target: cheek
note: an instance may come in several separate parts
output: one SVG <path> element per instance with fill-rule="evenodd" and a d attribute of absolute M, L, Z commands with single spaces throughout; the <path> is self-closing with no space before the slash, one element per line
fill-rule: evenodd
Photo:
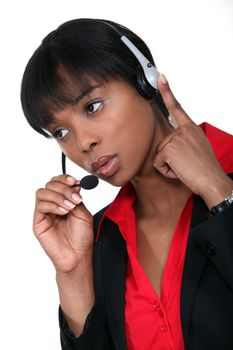
<path fill-rule="evenodd" d="M 131 140 L 135 141 L 144 137 L 145 138 L 150 137 L 153 132 L 155 119 L 154 115 L 152 111 L 147 102 L 139 102 L 135 103 L 131 101 L 128 102 L 115 109 L 112 109 L 112 113 L 108 117 L 109 125 L 112 125 L 112 132 L 114 137 L 120 138 L 124 141 Z"/>
<path fill-rule="evenodd" d="M 154 152 L 153 148 L 155 136 L 155 119 L 154 115 L 144 115 L 136 113 L 133 115 L 128 116 L 127 122 L 122 123 L 120 130 L 113 138 L 114 150 L 119 153 L 121 162 L 121 179 L 125 182 L 129 181 L 140 169 L 149 155 L 149 154 Z"/>
<path fill-rule="evenodd" d="M 149 126 L 141 125 L 139 129 L 137 128 L 133 129 L 131 133 L 131 134 L 126 135 L 124 139 L 124 146 L 122 140 L 122 145 L 121 149 L 123 154 L 131 164 L 137 167 L 140 166 L 152 148 L 153 143 L 154 139 L 154 128 L 153 126 Z"/>
<path fill-rule="evenodd" d="M 131 152 L 135 150 L 138 152 L 144 152 L 149 146 L 154 136 L 155 125 L 154 120 L 154 116 L 150 114 L 150 115 L 144 114 L 146 113 L 142 111 L 141 113 L 136 112 L 132 115 L 128 116 L 127 121 L 121 129 L 121 136 L 120 134 L 121 141 L 125 148 L 130 150 Z"/>

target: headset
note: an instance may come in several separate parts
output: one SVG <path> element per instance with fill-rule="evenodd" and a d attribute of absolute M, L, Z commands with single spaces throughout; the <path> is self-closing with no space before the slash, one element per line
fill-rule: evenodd
<path fill-rule="evenodd" d="M 137 76 L 136 86 L 135 86 L 138 91 L 144 98 L 148 99 L 152 99 L 156 96 L 158 92 L 157 83 L 158 78 L 160 74 L 156 67 L 143 55 L 141 51 L 139 51 L 137 47 L 124 35 L 113 25 L 109 23 L 102 20 L 98 21 L 112 28 L 118 35 L 123 43 L 124 43 L 137 59 L 140 64 L 140 66 L 136 72 Z"/>
<path fill-rule="evenodd" d="M 137 90 L 144 98 L 148 99 L 152 99 L 156 97 L 158 93 L 157 82 L 158 78 L 160 74 L 156 67 L 147 59 L 129 39 L 124 35 L 113 25 L 107 22 L 102 20 L 97 20 L 100 22 L 112 28 L 118 35 L 123 43 L 124 43 L 137 59 L 140 65 L 136 73 L 137 75 L 136 86 L 135 86 Z M 66 156 L 62 153 L 62 168 L 63 174 L 66 174 Z"/>

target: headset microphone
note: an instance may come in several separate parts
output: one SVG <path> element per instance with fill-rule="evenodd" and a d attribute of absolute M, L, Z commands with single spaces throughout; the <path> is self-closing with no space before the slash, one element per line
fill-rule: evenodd
<path fill-rule="evenodd" d="M 94 188 L 98 185 L 99 181 L 98 177 L 97 177 L 93 175 L 87 175 L 81 179 L 80 184 L 76 184 L 71 187 L 76 187 L 80 186 L 82 188 L 86 190 L 89 190 Z M 64 153 L 62 151 L 62 170 L 63 174 L 66 174 L 66 157 Z"/>
<path fill-rule="evenodd" d="M 79 186 L 86 190 L 89 190 L 94 188 L 98 185 L 99 181 L 98 177 L 97 177 L 93 175 L 88 175 L 84 177 L 83 177 L 80 182 L 80 184 L 71 186 L 73 187 L 77 187 Z"/>

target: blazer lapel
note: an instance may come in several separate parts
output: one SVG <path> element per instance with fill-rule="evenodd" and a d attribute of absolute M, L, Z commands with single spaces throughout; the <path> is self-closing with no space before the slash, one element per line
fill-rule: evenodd
<path fill-rule="evenodd" d="M 187 348 L 188 338 L 189 322 L 193 303 L 197 287 L 203 271 L 207 262 L 208 258 L 206 254 L 201 250 L 197 243 L 197 237 L 195 237 L 195 228 L 200 224 L 208 219 L 209 212 L 207 207 L 202 199 L 198 196 L 194 196 L 194 204 L 191 222 L 189 237 L 187 246 L 186 255 L 182 280 L 181 295 L 181 320 L 184 339 L 185 344 Z"/>
<path fill-rule="evenodd" d="M 101 235 L 102 239 L 101 252 L 102 267 L 103 279 L 104 301 L 109 329 L 110 334 L 113 341 L 112 348 L 116 350 L 127 350 L 126 343 L 124 325 L 124 307 L 125 285 L 127 261 L 127 253 L 126 244 L 116 224 L 106 217 L 102 226 Z M 191 223 L 183 274 L 181 293 L 181 318 L 183 333 L 185 344 L 187 344 L 188 338 L 189 320 L 196 289 L 203 270 L 207 261 L 207 256 L 198 246 L 195 235 L 195 229 L 199 224 L 208 219 L 208 209 L 202 199 L 198 196 L 194 196 L 194 204 Z"/>
<path fill-rule="evenodd" d="M 126 244 L 119 230 L 117 225 L 107 218 L 105 218 L 102 228 L 101 234 L 103 238 L 102 245 L 102 267 L 103 275 L 104 293 L 107 322 L 109 326 L 109 331 L 113 340 L 113 349 L 120 350 L 127 350 L 126 343 L 124 325 L 124 303 L 125 287 L 127 256 Z"/>

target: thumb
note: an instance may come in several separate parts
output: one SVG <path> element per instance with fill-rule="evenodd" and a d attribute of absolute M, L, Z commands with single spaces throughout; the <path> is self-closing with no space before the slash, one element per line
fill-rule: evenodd
<path fill-rule="evenodd" d="M 93 224 L 93 217 L 89 210 L 86 207 L 81 198 L 80 203 L 78 203 L 70 212 L 70 213 L 73 217 L 89 224 Z"/>

